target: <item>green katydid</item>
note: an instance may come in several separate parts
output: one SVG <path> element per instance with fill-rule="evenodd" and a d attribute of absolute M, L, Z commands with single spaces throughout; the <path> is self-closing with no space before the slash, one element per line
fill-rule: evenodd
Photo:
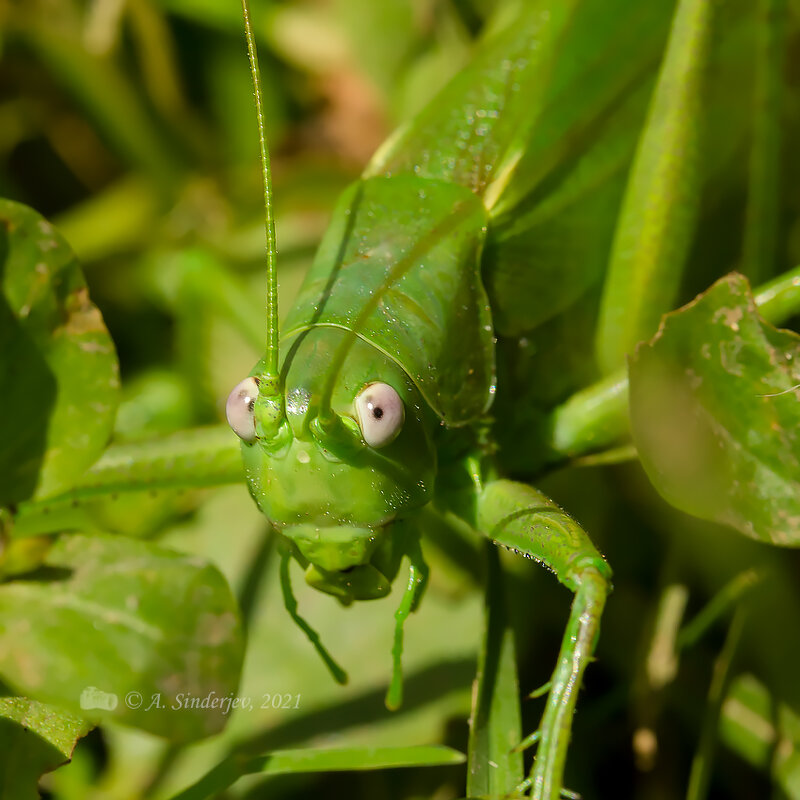
<path fill-rule="evenodd" d="M 396 616 L 394 670 L 386 704 L 396 708 L 401 700 L 400 661 L 404 621 L 420 600 L 427 577 L 415 518 L 427 503 L 453 512 L 494 543 L 545 564 L 576 594 L 541 725 L 532 785 L 534 797 L 555 797 L 559 793 L 577 693 L 598 636 L 600 618 L 610 586 L 611 570 L 579 525 L 547 497 L 526 484 L 504 480 L 493 454 L 488 414 L 496 391 L 493 317 L 481 276 L 481 253 L 504 187 L 513 177 L 521 136 L 531 134 L 526 109 L 535 81 L 537 37 L 550 18 L 529 12 L 482 54 L 483 85 L 466 92 L 441 121 L 434 106 L 380 150 L 363 177 L 345 193 L 278 343 L 274 237 L 256 53 L 246 5 L 242 0 L 258 110 L 267 210 L 268 264 L 268 335 L 266 356 L 229 395 L 227 419 L 240 438 L 250 492 L 285 544 L 283 579 L 286 604 L 340 681 L 344 677 L 311 628 L 298 616 L 288 583 L 287 559 L 294 557 L 305 570 L 306 582 L 346 603 L 385 596 L 408 558 L 406 590 Z M 451 142 L 438 133 L 439 151 L 427 149 L 421 161 L 410 150 L 426 125 L 448 124 Z"/>

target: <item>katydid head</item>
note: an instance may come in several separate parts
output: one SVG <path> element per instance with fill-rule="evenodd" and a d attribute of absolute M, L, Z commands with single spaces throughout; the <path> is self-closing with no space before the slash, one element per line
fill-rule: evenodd
<path fill-rule="evenodd" d="M 403 554 L 393 538 L 393 523 L 431 499 L 436 463 L 430 432 L 430 412 L 413 382 L 393 360 L 360 339 L 350 341 L 328 401 L 325 396 L 337 351 L 353 334 L 334 327 L 318 327 L 301 333 L 287 344 L 281 375 L 284 417 L 277 427 L 265 429 L 259 424 L 258 409 L 270 403 L 260 397 L 262 362 L 252 376 L 236 386 L 229 399 L 229 421 L 242 440 L 246 474 L 251 493 L 268 519 L 290 541 L 293 554 L 305 569 L 307 583 L 346 602 L 386 596 Z"/>

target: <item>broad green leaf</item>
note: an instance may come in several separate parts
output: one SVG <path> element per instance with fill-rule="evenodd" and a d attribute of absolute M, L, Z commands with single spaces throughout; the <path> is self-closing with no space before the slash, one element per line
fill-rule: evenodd
<path fill-rule="evenodd" d="M 699 212 L 700 143 L 703 118 L 704 78 L 711 50 L 713 9 L 715 4 L 706 0 L 681 0 L 677 7 L 669 42 L 631 172 L 616 230 L 603 297 L 596 345 L 600 366 L 607 373 L 619 368 L 635 344 L 654 330 L 660 317 L 673 305 Z"/>
<path fill-rule="evenodd" d="M 463 763 L 465 759 L 463 754 L 448 747 L 435 745 L 401 747 L 361 747 L 334 749 L 305 749 L 277 751 L 256 757 L 233 756 L 220 763 L 196 784 L 175 796 L 172 800 L 199 800 L 214 796 L 231 785 L 241 776 L 251 774 L 271 775 L 343 771 L 356 771 L 450 765 Z"/>
<path fill-rule="evenodd" d="M 478 666 L 477 690 L 474 694 L 470 731 L 467 794 L 471 797 L 483 796 L 498 797 L 509 795 L 524 778 L 522 753 L 512 751 L 522 740 L 519 690 L 513 630 L 509 616 L 502 570 L 497 549 L 493 543 L 487 542 L 487 576 L 484 632 Z"/>
<path fill-rule="evenodd" d="M 665 317 L 658 333 L 650 342 L 640 346 L 630 360 L 630 409 L 633 435 L 646 473 L 660 494 L 677 508 L 702 518 L 733 526 L 744 535 L 781 545 L 800 544 L 800 409 L 798 384 L 800 380 L 800 337 L 789 331 L 777 330 L 760 318 L 746 280 L 735 273 L 722 279 L 686 307 Z"/>
<path fill-rule="evenodd" d="M 0 475 L 0 505 L 14 503 L 32 496 L 43 497 L 68 489 L 97 458 L 110 436 L 119 392 L 118 364 L 114 347 L 98 309 L 90 301 L 83 275 L 68 246 L 48 222 L 27 206 L 0 199 L 0 384 L 3 388 L 0 403 Z"/>
<path fill-rule="evenodd" d="M 65 711 L 22 697 L 0 697 L 0 800 L 38 800 L 40 795 L 36 787 L 41 775 L 54 769 L 70 760 L 76 741 L 87 733 L 90 727 L 89 723 L 79 717 Z"/>
<path fill-rule="evenodd" d="M 216 569 L 200 561 L 147 543 L 109 536 L 73 535 L 58 539 L 39 570 L 0 586 L 0 676 L 21 692 L 80 711 L 91 719 L 111 718 L 177 740 L 190 740 L 216 733 L 227 718 L 220 706 L 208 708 L 212 700 L 231 694 L 237 688 L 243 648 L 238 611 L 227 584 Z M 206 699 L 206 707 L 196 707 L 193 702 Z"/>

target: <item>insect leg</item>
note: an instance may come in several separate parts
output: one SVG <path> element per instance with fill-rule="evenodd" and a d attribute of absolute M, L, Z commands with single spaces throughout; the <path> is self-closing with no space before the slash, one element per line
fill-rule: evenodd
<path fill-rule="evenodd" d="M 554 571 L 559 580 L 575 594 L 539 731 L 539 744 L 532 774 L 532 797 L 538 800 L 553 800 L 560 795 L 573 714 L 584 670 L 590 661 L 599 632 L 599 623 L 606 598 L 611 588 L 611 571 L 582 528 L 552 501 L 533 488 L 523 484 L 502 480 L 487 484 L 479 495 L 478 520 L 480 529 L 496 543 L 539 561 Z"/>
<path fill-rule="evenodd" d="M 322 643 L 317 632 L 299 614 L 297 610 L 297 601 L 292 590 L 289 571 L 289 567 L 291 559 L 291 554 L 287 548 L 281 547 L 280 582 L 285 607 L 294 621 L 306 635 L 323 660 L 335 680 L 340 684 L 346 684 L 348 680 L 347 674 L 332 657 Z"/>
<path fill-rule="evenodd" d="M 416 610 L 426 587 L 429 573 L 429 569 L 423 557 L 419 541 L 419 534 L 408 536 L 407 552 L 410 562 L 407 584 L 400 605 L 395 613 L 395 629 L 392 653 L 393 662 L 391 682 L 385 700 L 386 707 L 391 710 L 399 708 L 402 702 L 402 660 L 404 624 L 410 613 Z"/>

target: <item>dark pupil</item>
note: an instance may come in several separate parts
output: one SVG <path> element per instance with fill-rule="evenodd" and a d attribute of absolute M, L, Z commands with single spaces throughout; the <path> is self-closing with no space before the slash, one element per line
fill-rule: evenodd
<path fill-rule="evenodd" d="M 383 412 L 382 408 L 376 406 L 373 410 L 373 415 L 376 419 L 380 420 L 383 416 Z"/>

